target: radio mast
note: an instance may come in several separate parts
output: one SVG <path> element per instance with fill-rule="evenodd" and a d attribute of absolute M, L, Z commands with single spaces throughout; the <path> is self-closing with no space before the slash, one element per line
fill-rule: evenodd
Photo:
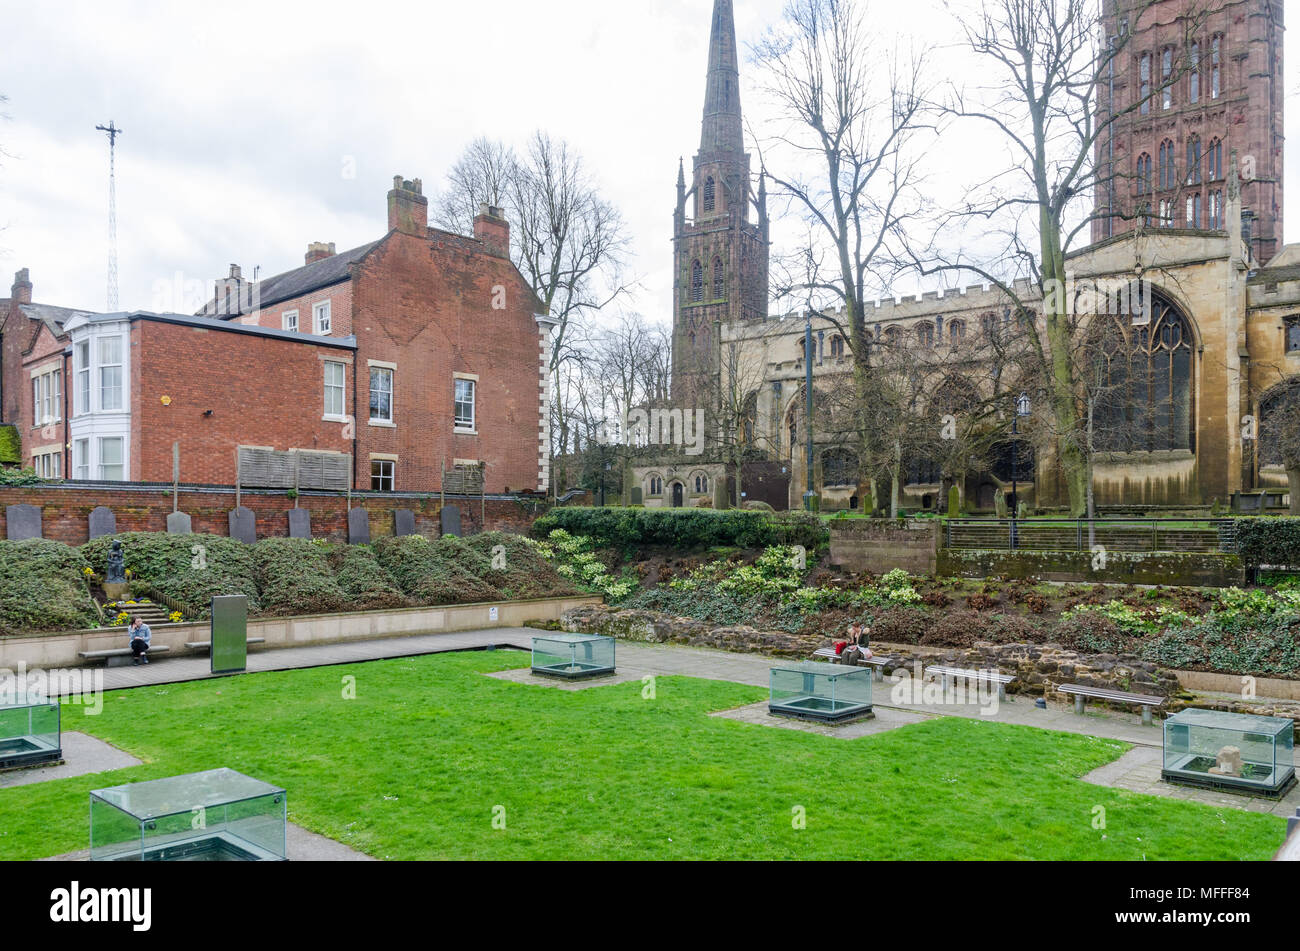
<path fill-rule="evenodd" d="M 123 132 L 111 120 L 107 126 L 97 125 L 95 130 L 107 133 L 110 143 L 109 209 L 108 228 L 107 312 L 112 313 L 118 310 L 118 261 L 116 227 L 115 170 L 115 151 L 116 137 Z"/>

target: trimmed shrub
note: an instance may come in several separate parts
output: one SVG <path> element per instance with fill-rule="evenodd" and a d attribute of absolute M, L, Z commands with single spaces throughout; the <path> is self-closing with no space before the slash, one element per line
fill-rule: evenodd
<path fill-rule="evenodd" d="M 905 644 L 920 644 L 929 631 L 934 619 L 924 610 L 907 607 L 885 609 L 877 612 L 868 622 L 871 628 L 870 642 L 879 642 Z"/>
<path fill-rule="evenodd" d="M 78 549 L 58 542 L 40 539 L 20 541 L 0 541 L 0 635 L 13 635 L 46 631 L 90 628 L 99 624 L 99 614 L 86 586 L 84 570 L 90 566 Z"/>
<path fill-rule="evenodd" d="M 992 640 L 990 633 L 992 624 L 989 618 L 977 613 L 953 612 L 940 617 L 920 639 L 919 643 L 924 646 L 949 647 L 972 647 L 977 640 Z"/>
<path fill-rule="evenodd" d="M 294 615 L 331 613 L 347 609 L 352 606 L 335 579 L 325 552 L 321 547 L 306 539 L 270 538 L 258 542 L 252 547 L 263 614 Z"/>
<path fill-rule="evenodd" d="M 660 545 L 681 549 L 720 547 L 760 548 L 784 544 L 799 544 L 811 551 L 827 540 L 828 532 L 820 518 L 808 513 L 789 513 L 773 514 L 743 510 L 598 508 L 584 507 L 562 507 L 553 509 L 533 524 L 532 533 L 535 538 L 546 538 L 554 529 L 561 528 L 576 536 L 587 536 L 599 547 L 627 548 Z"/>
<path fill-rule="evenodd" d="M 409 600 L 402 594 L 393 578 L 380 564 L 370 546 L 337 544 L 325 546 L 325 552 L 338 586 L 346 598 L 351 609 L 364 610 L 405 607 L 410 605 Z"/>
<path fill-rule="evenodd" d="M 82 546 L 81 551 L 97 572 L 103 572 L 112 541 L 116 538 L 122 542 L 126 566 L 135 579 L 147 582 L 169 597 L 178 599 L 204 617 L 210 612 L 210 598 L 219 595 L 247 595 L 251 612 L 260 611 L 261 606 L 252 546 L 227 537 L 201 534 L 126 533 L 95 539 Z"/>
<path fill-rule="evenodd" d="M 1058 625 L 1053 639 L 1066 648 L 1084 653 L 1120 653 L 1127 649 L 1129 640 L 1116 622 L 1102 614 L 1089 611 L 1063 618 Z"/>
<path fill-rule="evenodd" d="M 373 546 L 378 562 L 392 577 L 402 592 L 419 604 L 429 605 L 471 603 L 499 600 L 498 592 L 490 583 L 477 577 L 459 563 L 468 557 L 462 542 L 449 536 L 432 543 L 420 535 L 381 538 Z"/>
<path fill-rule="evenodd" d="M 985 639 L 1001 644 L 1011 644 L 1030 643 L 1037 644 L 1046 643 L 1049 638 L 1047 630 L 1040 624 L 1019 615 L 1011 614 L 1007 615 L 993 615 Z"/>
<path fill-rule="evenodd" d="M 1235 519 L 1237 549 L 1245 563 L 1253 568 L 1263 565 L 1279 567 L 1300 568 L 1300 518 L 1266 517 L 1253 517 Z"/>
<path fill-rule="evenodd" d="M 542 556 L 528 540 L 518 535 L 502 532 L 484 532 L 466 539 L 463 544 L 469 551 L 483 557 L 484 567 L 480 575 L 496 587 L 502 599 L 525 599 L 564 596 L 580 593 L 580 589 L 560 575 L 552 563 Z M 493 554 L 498 545 L 504 548 L 505 569 L 492 569 Z"/>

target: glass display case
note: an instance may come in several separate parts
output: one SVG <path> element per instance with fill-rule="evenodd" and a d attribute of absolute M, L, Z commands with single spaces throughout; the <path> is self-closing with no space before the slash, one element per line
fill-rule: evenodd
<path fill-rule="evenodd" d="M 61 761 L 61 713 L 59 704 L 46 698 L 37 699 L 18 694 L 0 701 L 0 769 L 11 769 Z"/>
<path fill-rule="evenodd" d="M 1187 709 L 1165 720 L 1162 779 L 1174 783 L 1206 787 L 1279 798 L 1296 783 L 1294 759 L 1294 723 L 1293 719 L 1230 713 L 1200 709 Z"/>
<path fill-rule="evenodd" d="M 557 633 L 532 637 L 531 672 L 538 674 L 572 679 L 611 674 L 615 672 L 615 638 L 596 635 Z"/>
<path fill-rule="evenodd" d="M 273 861 L 286 859 L 287 796 L 284 790 L 226 768 L 97 790 L 90 792 L 91 859 L 97 861 Z"/>
<path fill-rule="evenodd" d="M 833 723 L 870 717 L 872 713 L 872 669 L 865 667 L 851 667 L 806 661 L 771 669 L 769 711 L 774 714 Z"/>

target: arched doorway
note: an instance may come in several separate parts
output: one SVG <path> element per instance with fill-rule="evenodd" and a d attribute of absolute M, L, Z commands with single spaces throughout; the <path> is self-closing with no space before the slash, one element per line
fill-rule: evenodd
<path fill-rule="evenodd" d="M 671 488 L 671 506 L 674 508 L 679 508 L 683 506 L 684 502 L 684 488 L 682 482 L 673 482 Z"/>

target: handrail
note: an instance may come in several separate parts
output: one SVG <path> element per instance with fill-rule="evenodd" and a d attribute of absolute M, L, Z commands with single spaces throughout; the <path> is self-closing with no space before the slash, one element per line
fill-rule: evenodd
<path fill-rule="evenodd" d="M 131 584 L 132 594 L 138 592 L 176 612 L 180 612 L 183 619 L 195 619 L 199 617 L 200 613 L 187 604 L 160 591 L 147 581 L 133 580 Z"/>

